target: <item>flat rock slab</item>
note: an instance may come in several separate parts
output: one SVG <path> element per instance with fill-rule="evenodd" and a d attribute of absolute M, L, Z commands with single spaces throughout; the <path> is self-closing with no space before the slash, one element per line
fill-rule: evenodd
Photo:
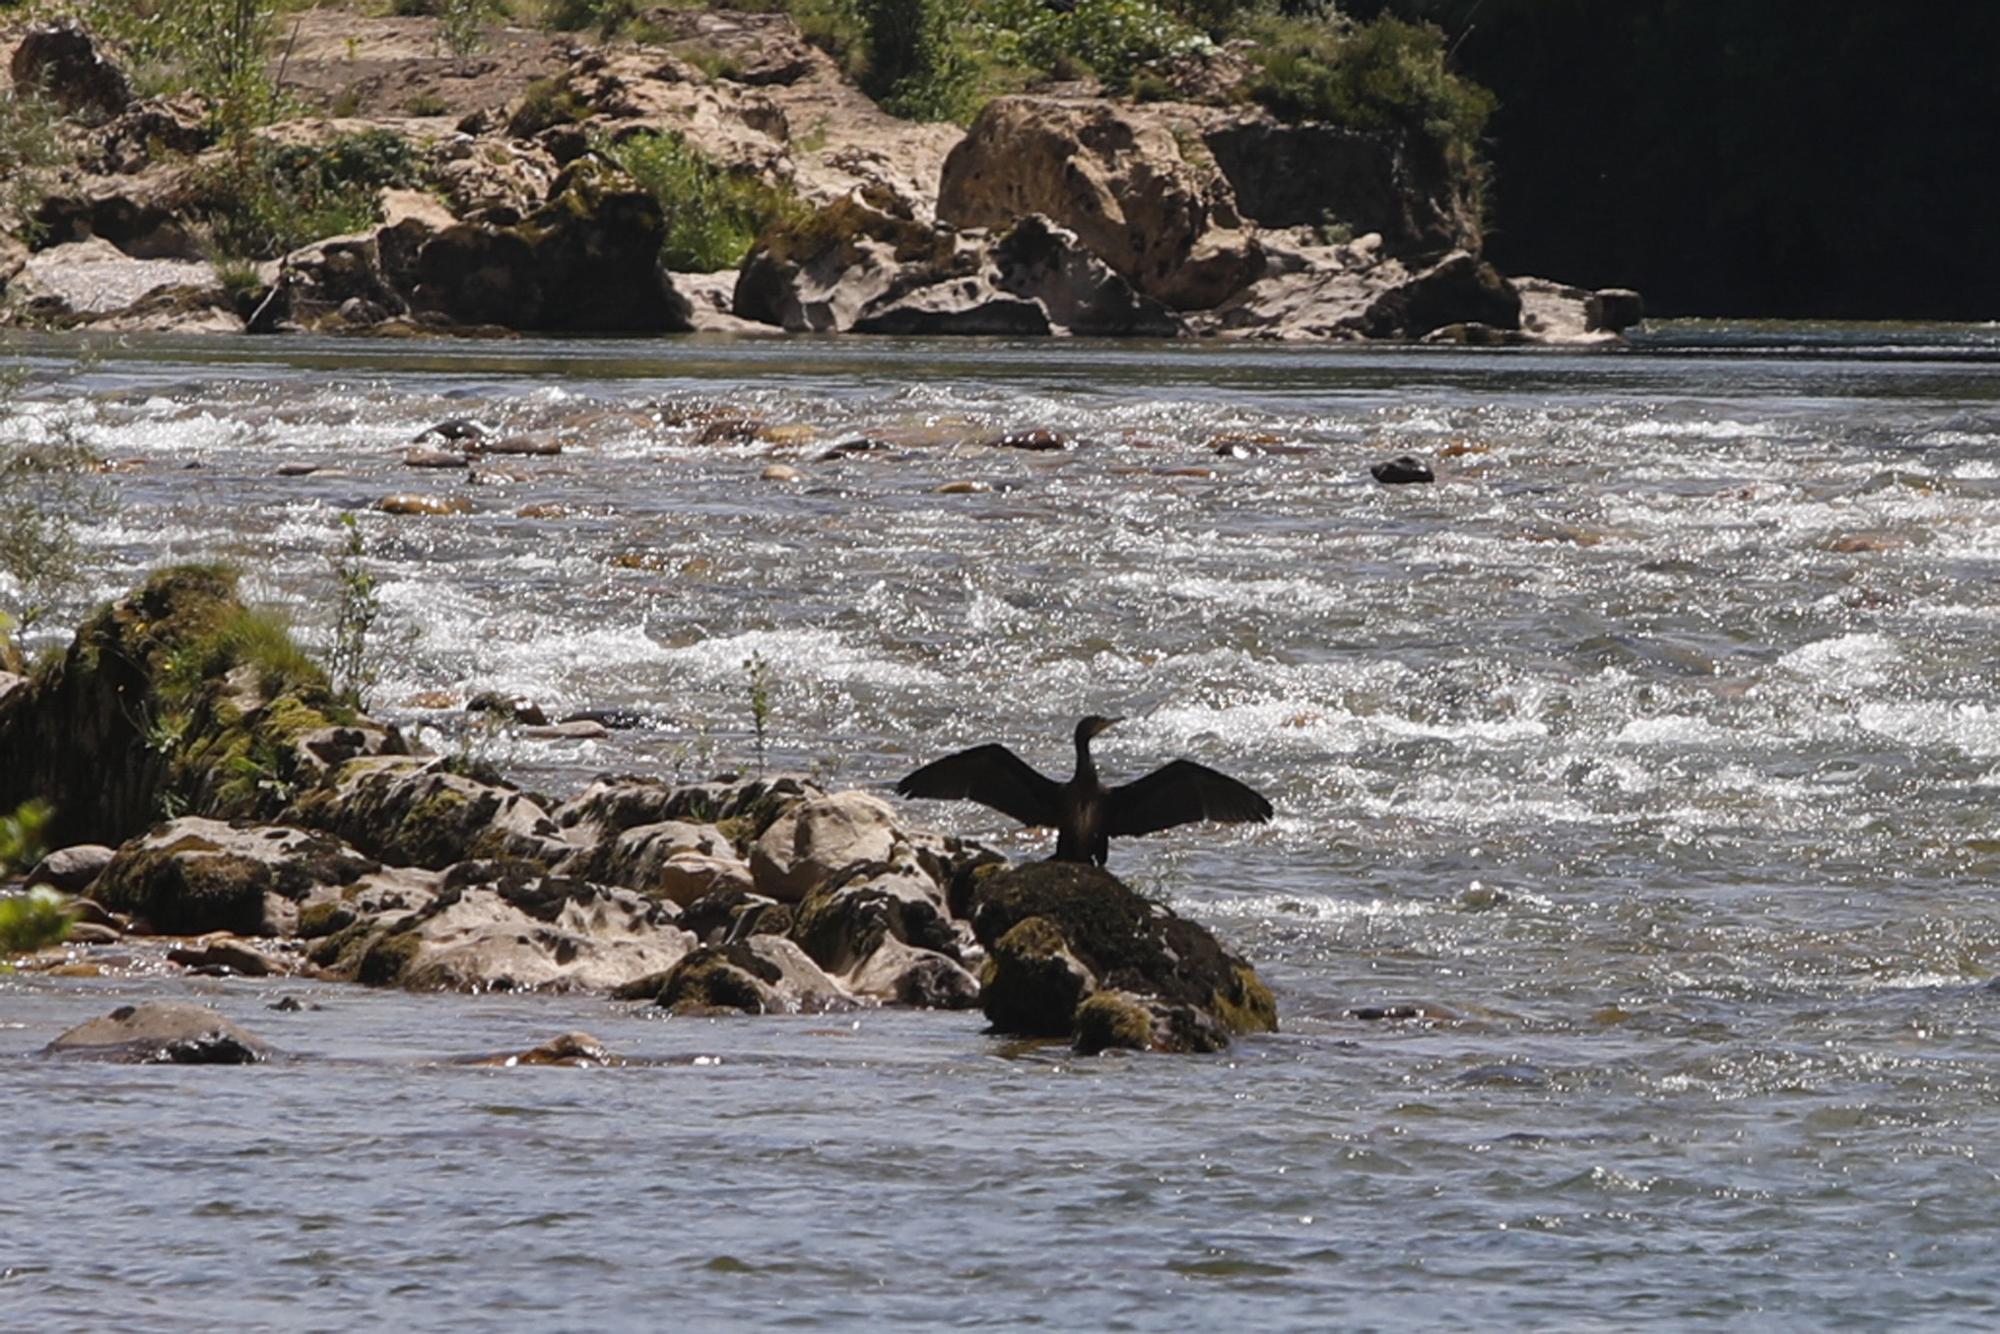
<path fill-rule="evenodd" d="M 137 1064 L 248 1064 L 262 1061 L 274 1054 L 274 1049 L 207 1007 L 179 1002 L 153 1002 L 120 1008 L 65 1032 L 43 1049 L 43 1055 L 79 1057 Z"/>
<path fill-rule="evenodd" d="M 122 253 L 108 243 L 96 239 L 52 247 L 29 258 L 19 281 L 30 294 L 54 298 L 75 314 L 104 314 L 125 310 L 156 291 L 176 287 L 211 287 L 217 283 L 213 267 L 205 261 L 136 259 Z"/>

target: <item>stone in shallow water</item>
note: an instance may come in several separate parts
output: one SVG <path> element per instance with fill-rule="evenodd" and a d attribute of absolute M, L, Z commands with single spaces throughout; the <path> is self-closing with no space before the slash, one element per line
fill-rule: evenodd
<path fill-rule="evenodd" d="M 1393 459 L 1377 463 L 1370 467 L 1370 473 L 1379 482 L 1386 485 L 1418 484 L 1435 482 L 1435 475 L 1431 468 L 1422 461 L 1411 455 L 1403 455 Z"/>
<path fill-rule="evenodd" d="M 78 844 L 58 850 L 45 857 L 30 871 L 26 883 L 27 887 L 45 884 L 67 893 L 80 893 L 85 891 L 111 861 L 115 850 L 102 844 Z"/>
<path fill-rule="evenodd" d="M 386 497 L 377 502 L 376 508 L 382 512 L 399 515 L 454 515 L 471 513 L 473 508 L 470 501 L 462 497 L 440 497 L 400 492 Z"/>
<path fill-rule="evenodd" d="M 261 1061 L 273 1054 L 273 1049 L 208 1007 L 178 1002 L 151 1002 L 117 1009 L 107 1016 L 70 1029 L 44 1048 L 44 1055 L 74 1056 L 142 1064 L 246 1064 Z"/>
<path fill-rule="evenodd" d="M 611 1052 L 602 1041 L 587 1033 L 579 1031 L 564 1034 L 525 1052 L 481 1058 L 471 1063 L 482 1066 L 509 1068 L 520 1066 L 557 1066 L 579 1068 L 624 1065 L 624 1059 Z"/>

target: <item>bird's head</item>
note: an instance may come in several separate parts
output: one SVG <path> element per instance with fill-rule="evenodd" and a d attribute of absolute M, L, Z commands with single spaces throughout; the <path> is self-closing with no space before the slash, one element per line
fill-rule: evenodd
<path fill-rule="evenodd" d="M 1091 715 L 1083 718 L 1077 725 L 1076 738 L 1079 744 L 1086 742 L 1123 720 L 1121 717 L 1107 717 L 1099 715 Z"/>

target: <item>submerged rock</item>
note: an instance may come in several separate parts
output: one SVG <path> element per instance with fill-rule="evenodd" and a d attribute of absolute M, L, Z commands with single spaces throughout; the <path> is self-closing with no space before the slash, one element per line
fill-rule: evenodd
<path fill-rule="evenodd" d="M 1401 485 L 1430 483 L 1435 481 L 1435 474 L 1429 465 L 1412 455 L 1402 455 L 1395 458 L 1370 465 L 1369 472 L 1376 481 L 1385 485 Z"/>
<path fill-rule="evenodd" d="M 998 1031 L 1035 1036 L 1079 1035 L 1079 1006 L 1099 991 L 1128 993 L 1146 1005 L 1150 1036 L 1144 1045 L 1158 1050 L 1210 1050 L 1202 1034 L 1276 1031 L 1276 1002 L 1248 963 L 1224 949 L 1204 927 L 1146 900 L 1100 867 L 1050 861 L 988 874 L 978 882 L 972 924 L 989 956 L 982 982 L 982 1007 Z M 1090 1043 L 1139 1031 L 1130 1003 L 1106 1001 L 1092 1021 Z M 1196 1017 L 1177 1015 L 1184 1007 Z"/>
<path fill-rule="evenodd" d="M 612 1053 L 602 1041 L 587 1033 L 578 1031 L 565 1034 L 524 1052 L 480 1058 L 471 1063 L 476 1065 L 506 1068 L 529 1066 L 581 1068 L 610 1067 L 625 1064 L 625 1059 Z"/>
<path fill-rule="evenodd" d="M 208 1007 L 178 1002 L 150 1002 L 117 1008 L 111 1014 L 70 1029 L 43 1048 L 44 1055 L 82 1057 L 139 1064 L 247 1064 L 262 1061 L 274 1054 L 273 1049 Z"/>

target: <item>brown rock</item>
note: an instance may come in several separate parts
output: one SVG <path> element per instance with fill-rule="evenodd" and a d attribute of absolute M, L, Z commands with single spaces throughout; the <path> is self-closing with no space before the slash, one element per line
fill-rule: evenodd
<path fill-rule="evenodd" d="M 798 903 L 828 884 L 835 875 L 856 862 L 888 862 L 900 837 L 893 809 L 879 798 L 853 791 L 813 798 L 785 812 L 752 844 L 750 864 L 757 891 L 784 903 Z"/>
<path fill-rule="evenodd" d="M 1238 218 L 1226 182 L 1206 178 L 1184 159 L 1172 133 L 1164 126 L 1105 101 L 1019 96 L 998 98 L 987 104 L 945 163 L 936 206 L 940 220 L 962 227 L 1005 227 L 1030 214 L 1041 214 L 1075 233 L 1083 245 L 1144 294 L 1185 310 L 1211 305 L 1254 280 L 1264 261 L 1254 241 L 1237 231 Z"/>
<path fill-rule="evenodd" d="M 377 502 L 375 509 L 389 514 L 434 516 L 467 514 L 473 511 L 473 504 L 464 497 L 442 497 L 402 493 L 388 496 Z"/>

